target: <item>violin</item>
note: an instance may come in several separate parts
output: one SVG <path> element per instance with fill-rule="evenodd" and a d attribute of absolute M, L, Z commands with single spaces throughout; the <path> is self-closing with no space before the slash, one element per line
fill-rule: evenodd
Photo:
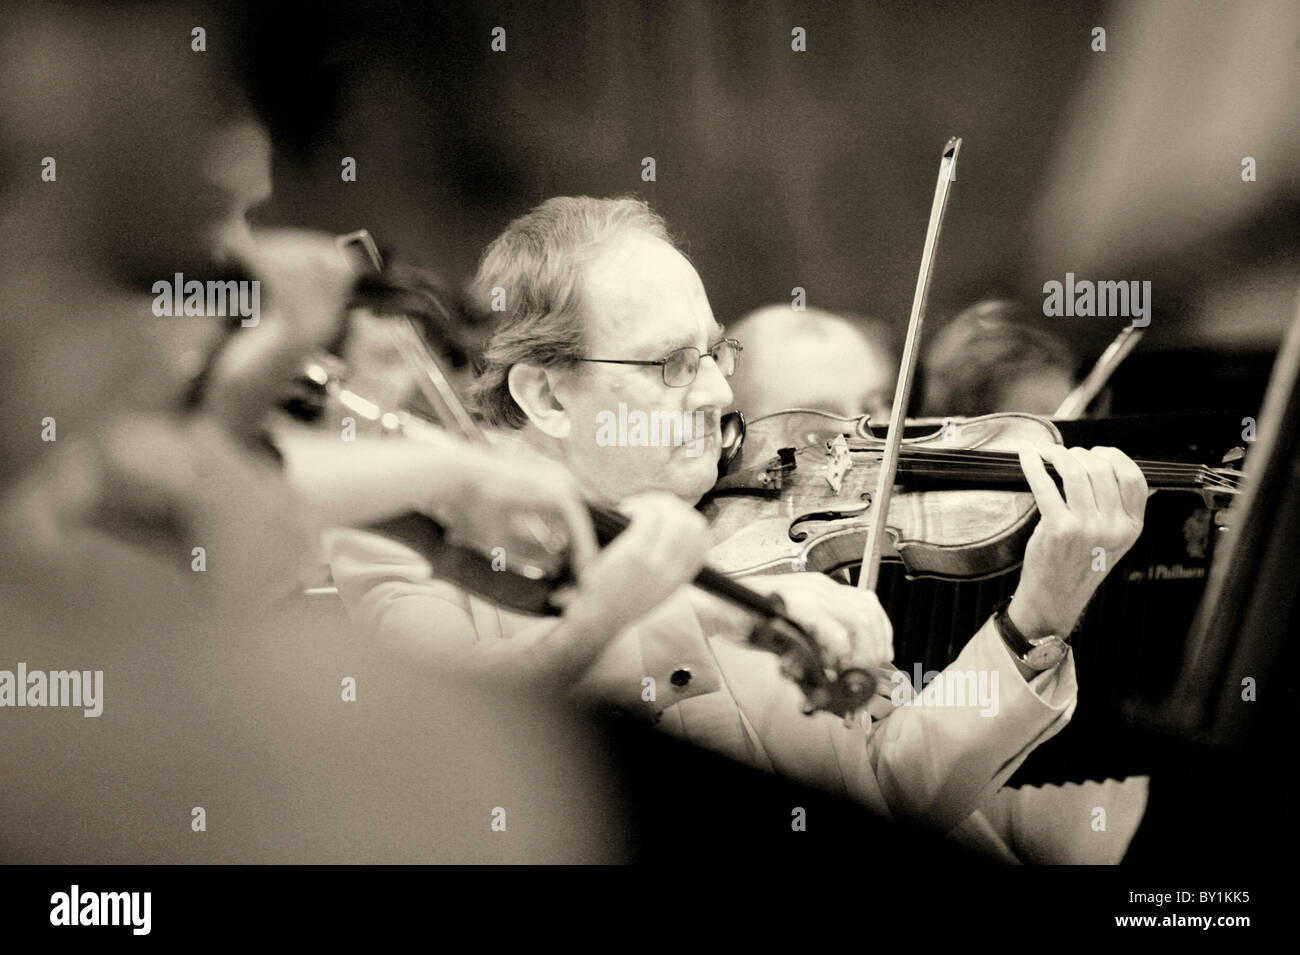
<path fill-rule="evenodd" d="M 981 580 L 1020 565 L 1039 512 L 1019 464 L 1016 447 L 1064 442 L 1050 419 L 1018 413 L 988 415 L 959 422 L 950 419 L 932 433 L 906 438 L 903 413 L 894 415 L 883 439 L 870 432 L 867 418 L 849 419 L 797 410 L 766 417 L 747 452 L 731 453 L 724 472 L 703 507 L 713 526 L 715 562 L 733 575 L 808 570 L 847 576 L 849 568 L 859 566 L 857 587 L 874 591 L 882 561 L 901 561 L 908 575 L 954 580 Z M 909 406 L 937 247 L 963 140 L 953 136 L 943 150 L 892 407 L 902 410 Z M 1212 508 L 1237 491 L 1237 472 L 1161 462 L 1138 461 L 1150 488 L 1198 490 Z M 1094 390 L 1136 341 L 1130 338 L 1118 342 L 1092 379 Z"/>
<path fill-rule="evenodd" d="M 701 507 L 713 530 L 712 560 L 719 569 L 737 576 L 805 570 L 841 575 L 861 563 L 885 442 L 871 431 L 869 417 L 850 418 L 809 409 L 794 409 L 764 416 L 745 426 L 743 442 Z M 1063 441 L 1051 419 L 1020 413 L 1002 413 L 966 419 L 946 419 L 928 433 L 902 438 L 896 469 L 896 486 L 888 504 L 883 559 L 902 564 L 907 576 L 959 581 L 989 578 L 1018 566 L 1039 514 L 1014 449 Z M 1238 492 L 1241 471 L 1183 463 L 1137 460 L 1151 490 L 1197 492 L 1211 511 L 1225 507 Z"/>

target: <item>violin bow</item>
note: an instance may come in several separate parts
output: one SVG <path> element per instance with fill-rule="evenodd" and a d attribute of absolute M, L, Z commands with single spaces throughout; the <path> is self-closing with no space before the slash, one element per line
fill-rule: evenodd
<path fill-rule="evenodd" d="M 435 411 L 444 427 L 457 432 L 470 443 L 488 447 L 491 441 L 465 408 L 445 375 L 439 362 L 414 321 L 409 318 L 401 318 L 389 327 L 393 339 L 411 370 L 417 374 L 416 383 L 419 390 Z"/>
<path fill-rule="evenodd" d="M 912 389 L 929 289 L 932 279 L 935 254 L 962 140 L 954 137 L 947 142 L 942 157 L 912 307 L 908 330 L 893 401 L 893 410 L 887 435 L 865 544 L 858 584 L 859 589 L 874 591 L 877 585 L 890 501 L 897 470 L 900 449 L 905 427 L 905 413 Z"/>
<path fill-rule="evenodd" d="M 1088 374 L 1065 398 L 1052 417 L 1058 420 L 1073 420 L 1079 418 L 1105 385 L 1113 373 L 1140 341 L 1144 333 L 1142 329 L 1130 324 L 1122 330 L 1104 351 Z"/>

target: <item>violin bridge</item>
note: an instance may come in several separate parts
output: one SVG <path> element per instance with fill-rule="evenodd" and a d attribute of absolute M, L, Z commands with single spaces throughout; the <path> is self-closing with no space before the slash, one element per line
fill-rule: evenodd
<path fill-rule="evenodd" d="M 852 461 L 846 438 L 842 434 L 827 442 L 827 451 L 829 459 L 826 468 L 825 477 L 832 490 L 838 495 L 841 490 L 843 478 L 848 469 L 852 467 Z"/>

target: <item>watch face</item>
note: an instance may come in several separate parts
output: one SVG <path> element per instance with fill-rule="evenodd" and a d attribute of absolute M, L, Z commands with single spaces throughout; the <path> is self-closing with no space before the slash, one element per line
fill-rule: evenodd
<path fill-rule="evenodd" d="M 1059 637 L 1049 636 L 1034 646 L 1025 657 L 1026 664 L 1036 670 L 1045 670 L 1059 663 L 1064 657 L 1068 651 L 1068 647 Z"/>

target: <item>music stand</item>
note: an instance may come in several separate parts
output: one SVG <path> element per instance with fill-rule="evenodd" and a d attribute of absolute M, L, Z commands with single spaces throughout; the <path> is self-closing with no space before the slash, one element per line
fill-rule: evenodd
<path fill-rule="evenodd" d="M 1300 308 L 1274 363 L 1260 415 L 1254 447 L 1247 453 L 1242 490 L 1227 512 L 1227 526 L 1217 544 L 1207 586 L 1186 643 L 1183 667 L 1170 695 L 1165 700 L 1134 707 L 1136 717 L 1186 740 L 1212 746 L 1244 746 L 1262 711 L 1276 712 L 1291 671 L 1284 656 L 1293 655 L 1297 623 L 1297 573 L 1300 569 L 1300 392 Z"/>

